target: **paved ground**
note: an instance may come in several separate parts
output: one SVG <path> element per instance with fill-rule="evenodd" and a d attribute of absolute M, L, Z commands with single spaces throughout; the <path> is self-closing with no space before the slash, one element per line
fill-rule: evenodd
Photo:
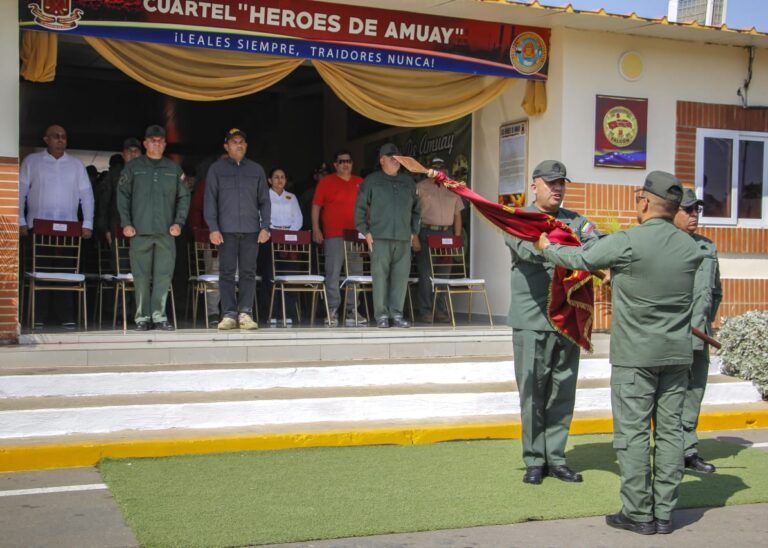
<path fill-rule="evenodd" d="M 386 547 L 482 547 L 613 546 L 632 547 L 666 546 L 685 547 L 764 546 L 768 535 L 768 504 L 677 511 L 674 516 L 676 530 L 672 535 L 647 537 L 608 528 L 602 516 L 582 519 L 524 523 L 512 525 L 346 539 L 287 545 L 319 548 Z M 0 548 L 19 547 L 96 548 L 137 546 L 137 541 L 126 525 L 111 495 L 105 488 L 97 471 L 91 467 L 47 471 L 0 474 Z M 768 429 L 712 432 L 703 435 L 744 445 L 754 445 L 768 452 Z"/>

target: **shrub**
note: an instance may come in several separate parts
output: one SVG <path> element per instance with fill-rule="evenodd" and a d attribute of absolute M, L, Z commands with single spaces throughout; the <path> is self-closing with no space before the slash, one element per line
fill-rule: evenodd
<path fill-rule="evenodd" d="M 752 381 L 764 399 L 768 399 L 768 311 L 750 311 L 740 316 L 723 319 L 718 335 L 722 348 L 719 353 L 722 361 L 722 373 L 737 376 L 743 379 Z"/>

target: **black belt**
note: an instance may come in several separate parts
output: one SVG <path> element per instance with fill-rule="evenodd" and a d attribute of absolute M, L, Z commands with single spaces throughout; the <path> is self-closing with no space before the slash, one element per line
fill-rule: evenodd
<path fill-rule="evenodd" d="M 431 225 L 425 224 L 420 228 L 424 229 L 436 231 L 447 231 L 452 229 L 454 227 L 451 225 L 445 226 L 435 225 Z"/>

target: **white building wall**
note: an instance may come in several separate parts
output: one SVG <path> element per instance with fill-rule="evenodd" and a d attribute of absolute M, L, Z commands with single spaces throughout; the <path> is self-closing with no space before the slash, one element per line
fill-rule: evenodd
<path fill-rule="evenodd" d="M 0 129 L 0 156 L 17 158 L 19 154 L 18 138 L 19 118 L 19 50 L 18 7 L 16 2 L 4 1 L 0 5 L 0 34 L 3 38 L 3 46 L 0 50 L 0 106 Z"/>
<path fill-rule="evenodd" d="M 570 179 L 581 182 L 640 185 L 649 171 L 657 169 L 675 171 L 676 105 L 678 100 L 726 104 L 741 104 L 736 92 L 742 85 L 747 73 L 747 54 L 744 48 L 560 28 L 553 28 L 551 40 L 551 59 L 547 86 L 548 109 L 545 114 L 529 118 L 528 174 L 538 162 L 547 159 L 560 159 L 566 164 Z M 596 94 L 648 98 L 648 170 L 597 168 L 593 166 Z M 474 114 L 473 179 L 476 192 L 494 201 L 498 195 L 499 125 L 528 118 L 520 106 L 525 86 L 514 84 L 502 97 Z M 509 303 L 509 254 L 498 231 L 473 215 L 472 258 L 472 276 L 486 278 L 492 308 L 496 316 L 506 314 Z M 749 106 L 768 106 L 768 50 L 756 50 L 749 96 Z M 637 81 L 630 82 L 621 77 L 618 68 L 619 58 L 625 51 L 635 51 L 642 56 L 645 74 Z M 482 303 L 473 303 L 473 311 L 483 311 Z"/>
<path fill-rule="evenodd" d="M 638 37 L 604 32 L 593 32 L 562 28 L 563 39 L 567 47 L 563 48 L 564 84 L 562 161 L 566 164 L 570 177 L 577 181 L 636 185 L 641 184 L 647 172 L 658 169 L 673 172 L 675 167 L 676 105 L 678 100 L 725 104 L 741 104 L 736 92 L 742 85 L 747 73 L 747 54 L 744 48 Z M 648 98 L 648 170 L 597 168 L 593 166 L 595 111 L 596 94 Z M 749 104 L 756 106 L 768 106 L 768 50 L 757 50 L 753 66 L 753 77 L 749 93 Z M 633 83 L 622 78 L 618 69 L 619 57 L 626 51 L 635 51 L 643 58 L 644 75 Z"/>

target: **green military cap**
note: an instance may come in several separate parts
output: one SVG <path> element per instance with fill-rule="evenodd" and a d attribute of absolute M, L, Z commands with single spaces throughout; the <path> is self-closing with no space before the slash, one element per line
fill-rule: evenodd
<path fill-rule="evenodd" d="M 683 191 L 683 197 L 679 207 L 687 208 L 690 207 L 704 204 L 703 200 L 698 199 L 693 189 L 685 188 Z"/>
<path fill-rule="evenodd" d="M 151 125 L 146 128 L 144 137 L 147 138 L 159 137 L 166 138 L 166 131 L 162 126 L 158 125 Z"/>
<path fill-rule="evenodd" d="M 396 145 L 392 143 L 387 143 L 382 146 L 379 150 L 379 157 L 386 156 L 401 155 Z"/>
<path fill-rule="evenodd" d="M 656 170 L 648 174 L 646 178 L 643 187 L 638 191 L 645 191 L 655 195 L 665 200 L 675 203 L 679 205 L 683 196 L 683 189 L 677 177 L 670 173 Z"/>
<path fill-rule="evenodd" d="M 127 150 L 131 148 L 136 148 L 140 150 L 141 148 L 141 144 L 140 142 L 137 138 L 131 137 L 124 140 L 122 150 Z"/>
<path fill-rule="evenodd" d="M 533 179 L 540 178 L 547 182 L 550 182 L 561 179 L 570 182 L 570 181 L 566 176 L 566 168 L 563 163 L 555 160 L 547 160 L 538 164 L 534 170 L 532 175 Z"/>

